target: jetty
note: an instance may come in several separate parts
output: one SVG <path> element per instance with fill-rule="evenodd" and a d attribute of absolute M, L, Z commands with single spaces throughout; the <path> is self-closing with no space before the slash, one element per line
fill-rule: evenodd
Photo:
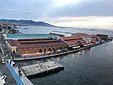
<path fill-rule="evenodd" d="M 38 75 L 41 74 L 39 75 L 43 74 L 47 74 L 52 72 L 56 72 L 64 69 L 64 65 L 63 67 L 62 65 L 52 61 L 48 62 L 46 62 L 37 64 L 29 65 L 30 66 L 25 66 L 21 67 L 22 70 L 27 77 L 34 76 L 34 75 Z"/>

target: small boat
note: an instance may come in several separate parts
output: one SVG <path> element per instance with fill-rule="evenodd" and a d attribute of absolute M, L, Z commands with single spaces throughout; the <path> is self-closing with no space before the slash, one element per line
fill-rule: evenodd
<path fill-rule="evenodd" d="M 91 31 L 94 31 L 94 29 L 91 29 Z"/>
<path fill-rule="evenodd" d="M 63 27 L 60 28 L 63 29 Z"/>
<path fill-rule="evenodd" d="M 29 29 L 27 28 L 22 28 L 25 29 Z"/>

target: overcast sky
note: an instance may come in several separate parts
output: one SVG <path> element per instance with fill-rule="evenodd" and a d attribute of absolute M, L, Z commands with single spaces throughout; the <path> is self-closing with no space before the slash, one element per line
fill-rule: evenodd
<path fill-rule="evenodd" d="M 49 22 L 53 24 L 59 25 L 63 25 L 68 24 L 70 26 L 72 26 L 72 22 L 74 24 L 75 22 L 80 21 L 103 21 L 103 22 L 107 20 L 109 22 L 113 22 L 113 0 L 0 0 L 0 18 L 3 19 L 29 19 L 39 21 L 44 21 Z M 91 19 L 92 17 L 92 20 Z"/>

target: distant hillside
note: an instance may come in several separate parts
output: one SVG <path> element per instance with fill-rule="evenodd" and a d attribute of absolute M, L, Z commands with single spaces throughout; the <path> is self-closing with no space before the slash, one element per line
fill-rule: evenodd
<path fill-rule="evenodd" d="M 30 20 L 10 20 L 4 19 L 0 19 L 0 22 L 7 23 L 9 23 L 19 25 L 28 25 L 41 26 L 54 27 L 56 26 L 49 24 L 45 22 L 40 21 L 38 22 Z"/>

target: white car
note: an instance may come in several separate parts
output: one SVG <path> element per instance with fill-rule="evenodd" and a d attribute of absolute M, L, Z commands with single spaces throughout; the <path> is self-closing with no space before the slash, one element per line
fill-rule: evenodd
<path fill-rule="evenodd" d="M 6 81 L 5 83 L 6 76 L 2 74 L 1 70 L 0 72 L 0 85 L 5 85 Z"/>

